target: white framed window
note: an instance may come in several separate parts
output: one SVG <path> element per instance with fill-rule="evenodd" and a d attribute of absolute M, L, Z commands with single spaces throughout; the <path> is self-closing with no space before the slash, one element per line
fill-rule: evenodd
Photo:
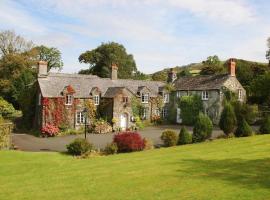
<path fill-rule="evenodd" d="M 238 99 L 241 100 L 242 100 L 242 90 L 240 88 L 238 91 Z"/>
<path fill-rule="evenodd" d="M 65 105 L 72 105 L 73 96 L 71 95 L 66 95 L 65 101 Z"/>
<path fill-rule="evenodd" d="M 208 100 L 209 99 L 209 95 L 208 91 L 202 91 L 202 100 Z"/>
<path fill-rule="evenodd" d="M 166 93 L 163 95 L 163 99 L 164 103 L 169 103 L 169 95 L 170 94 Z"/>
<path fill-rule="evenodd" d="M 162 117 L 165 118 L 168 116 L 168 109 L 167 108 L 163 108 L 162 111 Z"/>
<path fill-rule="evenodd" d="M 122 97 L 123 104 L 124 103 L 128 103 L 128 97 Z"/>
<path fill-rule="evenodd" d="M 78 124 L 84 124 L 85 122 L 85 117 L 83 112 L 82 111 L 78 111 L 77 113 L 76 111 L 76 124 L 80 125 Z"/>
<path fill-rule="evenodd" d="M 179 98 L 181 97 L 181 92 L 179 91 L 176 92 L 176 97 Z"/>
<path fill-rule="evenodd" d="M 144 103 L 148 103 L 149 101 L 149 94 L 142 94 L 141 97 L 141 102 Z"/>
<path fill-rule="evenodd" d="M 94 103 L 95 105 L 99 105 L 100 101 L 100 99 L 99 95 L 95 95 L 94 98 Z"/>

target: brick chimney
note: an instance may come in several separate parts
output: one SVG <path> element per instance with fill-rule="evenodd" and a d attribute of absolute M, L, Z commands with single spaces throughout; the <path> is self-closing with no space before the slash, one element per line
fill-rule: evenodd
<path fill-rule="evenodd" d="M 177 79 L 177 75 L 174 69 L 175 68 L 171 68 L 169 72 L 168 73 L 168 77 L 167 82 L 171 83 L 175 81 Z"/>
<path fill-rule="evenodd" d="M 229 59 L 228 68 L 228 74 L 231 76 L 235 76 L 236 74 L 236 63 L 234 58 L 230 58 L 232 59 Z"/>
<path fill-rule="evenodd" d="M 113 63 L 111 67 L 111 79 L 113 80 L 117 80 L 117 77 L 118 69 L 117 65 Z"/>
<path fill-rule="evenodd" d="M 45 61 L 39 61 L 38 64 L 38 76 L 47 76 L 48 72 L 47 69 L 48 71 L 47 66 L 47 62 Z"/>

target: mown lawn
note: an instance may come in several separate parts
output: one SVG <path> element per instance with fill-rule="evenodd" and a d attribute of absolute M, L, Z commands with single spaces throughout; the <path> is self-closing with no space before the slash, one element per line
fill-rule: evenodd
<path fill-rule="evenodd" d="M 10 151 L 0 151 L 0 200 L 7 200 L 36 199 L 49 200 L 81 200 L 85 199 L 96 200 L 102 199 L 111 200 L 118 200 L 127 199 L 142 200 L 175 199 L 179 200 L 190 199 L 195 200 L 199 199 L 212 200 L 233 199 L 252 200 L 270 200 L 270 134 L 239 139 L 217 140 L 216 141 L 171 148 L 166 148 L 142 152 L 103 157 L 98 157 L 87 159 L 78 159 L 58 153 L 34 153 Z"/>

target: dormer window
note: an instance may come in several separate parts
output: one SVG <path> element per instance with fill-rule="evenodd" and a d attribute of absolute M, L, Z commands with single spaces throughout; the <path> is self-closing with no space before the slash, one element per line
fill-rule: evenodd
<path fill-rule="evenodd" d="M 66 95 L 65 101 L 65 105 L 72 105 L 73 96 L 68 94 L 69 95 Z"/>
<path fill-rule="evenodd" d="M 170 94 L 166 93 L 163 95 L 163 99 L 164 103 L 169 103 L 169 95 Z"/>
<path fill-rule="evenodd" d="M 242 90 L 240 88 L 238 91 L 238 100 L 242 100 Z"/>
<path fill-rule="evenodd" d="M 208 100 L 209 99 L 209 95 L 208 91 L 202 91 L 202 100 Z"/>
<path fill-rule="evenodd" d="M 149 101 L 149 94 L 145 94 L 145 93 L 141 95 L 141 102 L 144 103 L 148 103 Z"/>
<path fill-rule="evenodd" d="M 100 99 L 99 95 L 95 95 L 94 98 L 94 103 L 95 105 L 99 105 L 100 101 Z"/>

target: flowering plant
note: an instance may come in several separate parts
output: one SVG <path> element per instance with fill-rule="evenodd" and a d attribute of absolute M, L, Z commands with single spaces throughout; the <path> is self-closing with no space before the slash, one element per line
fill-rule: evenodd
<path fill-rule="evenodd" d="M 50 124 L 46 124 L 41 130 L 42 136 L 51 137 L 56 136 L 58 134 L 59 130 L 59 128 L 55 126 Z"/>

